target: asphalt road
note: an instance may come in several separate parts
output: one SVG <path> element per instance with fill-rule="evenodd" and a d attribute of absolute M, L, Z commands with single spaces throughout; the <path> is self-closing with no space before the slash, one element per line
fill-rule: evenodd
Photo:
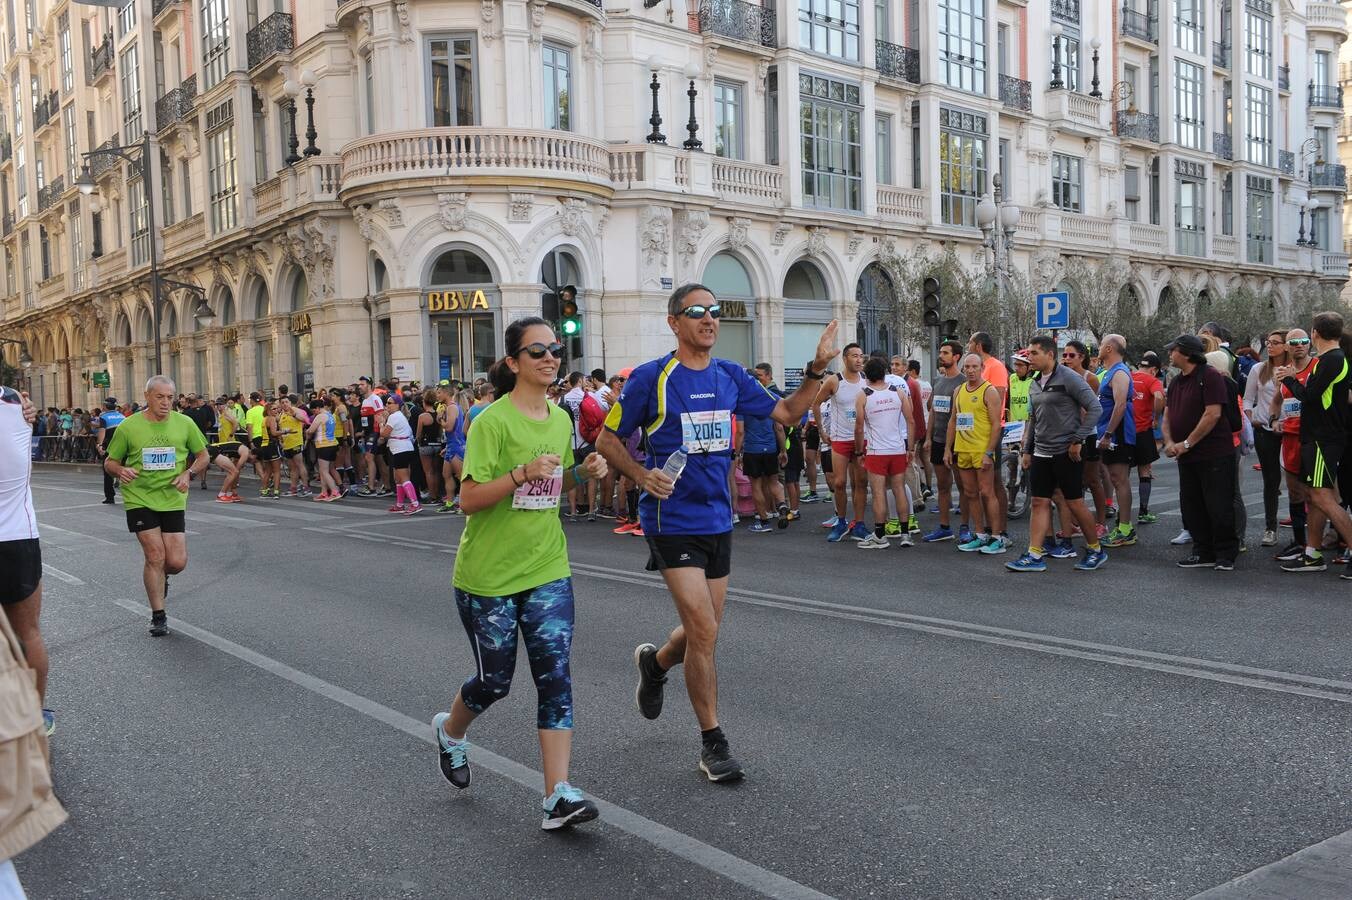
<path fill-rule="evenodd" d="M 194 490 L 189 511 L 190 569 L 173 581 L 171 638 L 149 639 L 137 551 L 119 507 L 99 506 L 98 476 L 44 470 L 34 478 L 47 572 L 43 625 L 52 656 L 49 702 L 58 712 L 52 764 L 71 822 L 15 862 L 32 897 L 659 897 L 1186 898 L 1352 828 L 1352 651 L 1347 642 L 1352 586 L 1334 574 L 1286 576 L 1255 545 L 1233 573 L 1177 570 L 1175 473 L 1163 463 L 1153 505 L 1163 518 L 1095 574 L 1058 563 L 1046 575 L 1013 575 L 996 559 L 956 553 L 950 544 L 869 553 L 823 540 L 821 504 L 785 533 L 735 535 L 733 590 L 719 649 L 721 720 L 749 776 L 737 787 L 709 785 L 697 769 L 698 730 L 676 674 L 662 719 L 648 723 L 634 709 L 632 647 L 661 639 L 676 620 L 660 580 L 643 570 L 644 542 L 611 534 L 605 522 L 568 524 L 579 609 L 573 664 L 577 713 L 573 783 L 607 802 L 600 822 L 563 835 L 540 832 L 533 686 L 520 659 L 515 691 L 475 725 L 474 786 L 458 795 L 439 776 L 429 723 L 475 665 L 449 593 L 450 572 L 462 518 L 388 516 L 378 500 L 322 505 L 296 499 L 220 506 Z M 1251 544 L 1257 545 L 1262 507 L 1250 482 Z"/>

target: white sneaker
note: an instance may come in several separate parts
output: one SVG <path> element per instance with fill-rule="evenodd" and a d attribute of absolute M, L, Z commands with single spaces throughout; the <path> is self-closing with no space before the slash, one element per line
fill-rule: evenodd
<path fill-rule="evenodd" d="M 1273 530 L 1265 530 L 1262 537 L 1261 546 L 1267 547 L 1276 545 L 1276 532 Z"/>
<path fill-rule="evenodd" d="M 1186 528 L 1181 530 L 1179 534 L 1169 541 L 1173 545 L 1181 545 L 1190 544 L 1192 541 L 1192 537 L 1189 531 Z"/>
<path fill-rule="evenodd" d="M 741 518 L 739 514 L 734 513 L 732 521 L 734 525 L 739 524 L 741 520 Z"/>
<path fill-rule="evenodd" d="M 899 546 L 904 547 L 913 547 L 914 545 L 910 533 L 904 532 L 899 536 Z"/>
<path fill-rule="evenodd" d="M 886 537 L 879 537 L 875 534 L 870 534 L 869 536 L 859 541 L 857 546 L 861 549 L 874 550 L 886 549 L 890 547 L 890 543 Z"/>

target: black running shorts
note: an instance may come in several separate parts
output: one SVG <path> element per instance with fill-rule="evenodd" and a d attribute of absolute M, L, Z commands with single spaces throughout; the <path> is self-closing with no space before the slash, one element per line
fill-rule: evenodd
<path fill-rule="evenodd" d="M 147 508 L 132 508 L 126 510 L 126 515 L 129 532 L 136 533 L 149 530 L 158 529 L 165 533 L 182 533 L 186 530 L 185 525 L 185 510 L 159 511 L 151 510 Z"/>
<path fill-rule="evenodd" d="M 1134 466 L 1139 467 L 1150 465 L 1161 457 L 1153 435 L 1142 435 L 1138 433 L 1134 456 Z"/>
<path fill-rule="evenodd" d="M 0 578 L 0 605 L 9 606 L 20 602 L 33 594 L 41 584 L 42 566 L 39 539 L 33 538 L 0 542 L 0 571 L 6 574 Z"/>
<path fill-rule="evenodd" d="M 1136 452 L 1135 445 L 1129 444 L 1119 444 L 1114 448 L 1101 450 L 1102 462 L 1106 465 L 1119 465 L 1132 466 L 1136 465 Z"/>
<path fill-rule="evenodd" d="M 650 559 L 646 567 L 647 571 L 659 571 L 670 568 L 693 567 L 703 569 L 708 580 L 729 577 L 731 565 L 731 531 L 716 535 L 647 535 L 646 539 L 650 549 Z"/>
<path fill-rule="evenodd" d="M 1083 460 L 1077 462 L 1071 459 L 1068 453 L 1063 453 L 1050 457 L 1033 456 L 1029 472 L 1030 494 L 1036 498 L 1052 498 L 1056 490 L 1060 489 L 1066 500 L 1082 499 L 1084 491 L 1083 484 Z"/>
<path fill-rule="evenodd" d="M 1343 455 L 1344 446 L 1337 444 L 1313 442 L 1301 444 L 1301 477 L 1303 482 L 1313 488 L 1332 488 L 1337 485 L 1339 465 Z"/>
<path fill-rule="evenodd" d="M 221 443 L 211 444 L 207 445 L 208 459 L 213 460 L 220 456 L 233 457 L 238 457 L 241 444 L 236 441 L 230 441 Z"/>
<path fill-rule="evenodd" d="M 743 472 L 748 478 L 767 477 L 773 477 L 779 475 L 778 453 L 744 453 L 742 466 Z"/>

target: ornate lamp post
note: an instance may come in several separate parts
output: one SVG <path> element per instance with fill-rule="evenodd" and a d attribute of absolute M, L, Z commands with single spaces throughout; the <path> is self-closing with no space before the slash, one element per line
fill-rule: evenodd
<path fill-rule="evenodd" d="M 1100 37 L 1096 37 L 1091 40 L 1092 54 L 1092 69 L 1091 90 L 1089 96 L 1096 98 L 1102 98 L 1098 68 L 1100 59 L 1099 50 L 1102 44 Z"/>
<path fill-rule="evenodd" d="M 318 155 L 322 152 L 316 143 L 317 135 L 314 116 L 314 108 L 315 102 L 313 92 L 313 87 L 316 83 L 316 76 L 310 69 L 303 69 L 301 75 L 301 83 L 305 87 L 307 112 L 307 128 L 306 133 L 307 145 L 303 153 L 306 157 Z"/>
<path fill-rule="evenodd" d="M 1053 23 L 1051 30 L 1053 38 L 1052 69 L 1052 77 L 1048 85 L 1049 89 L 1062 89 L 1066 86 L 1061 77 L 1061 67 L 1060 63 L 1062 26 L 1060 23 Z"/>
<path fill-rule="evenodd" d="M 297 128 L 297 102 L 302 90 L 302 84 L 293 77 L 289 77 L 284 81 L 283 90 L 290 98 L 288 109 L 290 129 L 288 145 L 289 152 L 283 161 L 289 166 L 299 162 L 302 158 L 299 152 L 299 136 Z"/>
<path fill-rule="evenodd" d="M 652 76 L 650 87 L 652 94 L 652 112 L 649 120 L 652 130 L 645 140 L 650 143 L 666 144 L 666 137 L 661 131 L 662 119 L 659 108 L 659 98 L 660 84 L 658 78 L 658 73 L 661 67 L 661 60 L 656 56 L 651 56 L 648 61 L 648 68 Z"/>
<path fill-rule="evenodd" d="M 1010 262 L 1013 238 L 1021 213 L 1019 206 L 1004 201 L 1000 174 L 992 175 L 993 197 L 983 198 L 975 209 L 976 223 L 986 234 L 985 246 L 991 249 L 995 278 L 997 308 L 1003 311 L 1003 301 L 1004 281 Z"/>
<path fill-rule="evenodd" d="M 684 73 L 689 82 L 689 87 L 687 93 L 689 100 L 689 120 L 687 126 L 689 136 L 683 143 L 684 148 L 691 151 L 702 151 L 702 143 L 697 136 L 699 127 L 696 116 L 696 100 L 698 93 L 695 87 L 695 80 L 699 77 L 700 73 L 699 67 L 692 63 L 685 68 Z"/>

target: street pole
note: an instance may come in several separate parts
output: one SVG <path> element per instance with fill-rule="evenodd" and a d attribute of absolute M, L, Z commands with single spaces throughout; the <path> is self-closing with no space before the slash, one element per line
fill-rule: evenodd
<path fill-rule="evenodd" d="M 157 257 L 154 210 L 154 193 L 151 180 L 151 134 L 147 131 L 143 133 L 141 166 L 143 187 L 147 206 L 147 222 L 149 246 L 152 313 L 154 336 L 154 351 L 155 375 L 163 374 L 161 323 L 162 317 L 159 286 L 158 259 Z"/>
<path fill-rule="evenodd" d="M 939 341 L 939 335 L 940 325 L 928 326 L 929 336 L 929 342 L 930 358 L 932 373 L 932 379 L 939 377 L 939 370 L 937 360 Z"/>

